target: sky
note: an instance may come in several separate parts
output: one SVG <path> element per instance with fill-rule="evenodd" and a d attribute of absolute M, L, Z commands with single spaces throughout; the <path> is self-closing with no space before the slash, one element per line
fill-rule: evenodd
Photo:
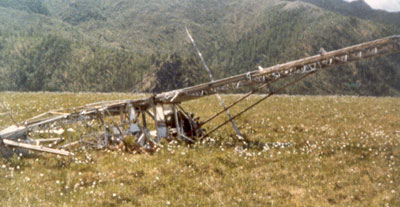
<path fill-rule="evenodd" d="M 366 2 L 373 8 L 376 9 L 380 9 L 392 12 L 399 12 L 400 10 L 400 0 L 363 0 Z M 345 0 L 348 1 L 356 1 L 354 0 Z"/>

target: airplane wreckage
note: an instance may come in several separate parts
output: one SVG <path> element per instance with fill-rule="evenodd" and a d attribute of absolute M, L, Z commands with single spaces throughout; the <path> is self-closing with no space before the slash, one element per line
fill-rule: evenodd
<path fill-rule="evenodd" d="M 83 146 L 87 148 L 103 149 L 112 147 L 122 143 L 127 136 L 132 136 L 139 147 L 146 150 L 154 150 L 162 139 L 171 140 L 175 139 L 193 143 L 207 136 L 231 121 L 236 132 L 240 135 L 233 120 L 250 109 L 274 94 L 280 92 L 287 87 L 296 83 L 309 75 L 321 70 L 379 56 L 400 52 L 400 35 L 376 40 L 329 52 L 321 49 L 320 54 L 294 61 L 266 68 L 258 67 L 260 69 L 218 80 L 214 80 L 189 32 L 188 35 L 210 76 L 211 82 L 158 94 L 146 98 L 134 100 L 121 100 L 95 103 L 76 108 L 56 110 L 41 114 L 24 121 L 11 126 L 0 131 L 0 148 L 15 151 L 25 151 L 32 150 L 68 156 L 75 155 L 70 151 L 75 146 Z M 251 90 L 229 106 L 225 106 L 218 95 L 224 109 L 202 122 L 192 114 L 185 111 L 180 105 L 181 103 L 226 91 L 230 91 L 247 86 L 253 86 Z M 264 88 L 269 88 L 278 80 L 289 77 L 294 76 L 289 83 L 271 91 L 255 102 L 234 116 L 229 115 L 229 109 L 249 96 L 258 92 Z M 57 134 L 64 135 L 64 130 L 82 126 L 86 129 L 84 135 L 61 138 L 42 138 L 51 137 Z M 228 113 L 228 119 L 224 122 L 207 132 L 202 128 L 216 117 L 224 113 Z M 150 116 L 154 124 L 149 123 Z"/>

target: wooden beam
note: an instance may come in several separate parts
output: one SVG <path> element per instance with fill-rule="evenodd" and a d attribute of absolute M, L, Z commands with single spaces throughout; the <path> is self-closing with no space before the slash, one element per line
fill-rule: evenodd
<path fill-rule="evenodd" d="M 74 146 L 80 143 L 82 141 L 75 141 L 64 145 L 59 148 L 63 148 L 61 149 L 66 148 L 73 146 Z"/>
<path fill-rule="evenodd" d="M 30 140 L 36 142 L 36 145 L 39 145 L 40 143 L 51 142 L 57 142 L 63 140 L 63 138 L 48 138 L 44 139 L 32 139 Z"/>
<path fill-rule="evenodd" d="M 61 155 L 66 156 L 73 156 L 74 154 L 70 152 L 63 150 L 59 150 L 51 148 L 40 146 L 38 146 L 30 144 L 17 142 L 7 139 L 2 139 L 3 143 L 7 145 L 16 147 L 28 149 L 38 151 L 44 152 Z"/>

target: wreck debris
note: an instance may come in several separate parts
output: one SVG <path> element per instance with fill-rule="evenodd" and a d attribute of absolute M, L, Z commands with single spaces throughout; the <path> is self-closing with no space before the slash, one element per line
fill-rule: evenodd
<path fill-rule="evenodd" d="M 132 137 L 138 147 L 148 151 L 154 151 L 161 140 L 179 140 L 191 143 L 208 135 L 231 121 L 274 94 L 310 75 L 323 69 L 350 63 L 365 59 L 396 53 L 400 51 L 400 36 L 393 36 L 329 52 L 325 51 L 318 55 L 266 68 L 260 67 L 256 70 L 230 77 L 195 86 L 162 93 L 144 99 L 110 101 L 94 103 L 81 107 L 47 112 L 3 129 L 0 133 L 0 151 L 5 147 L 13 147 L 39 151 L 72 157 L 73 153 L 65 150 L 78 146 L 88 147 L 98 149 L 112 148 L 123 145 L 128 137 Z M 223 91 L 232 90 L 247 86 L 257 86 L 253 90 L 204 122 L 200 122 L 199 118 L 185 111 L 179 104 L 187 101 L 218 93 Z M 272 90 L 265 96 L 207 133 L 202 127 L 246 98 L 262 89 L 270 86 L 277 81 L 292 76 L 299 78 L 275 90 Z M 86 131 L 82 133 L 74 127 L 83 127 Z M 48 139 L 55 134 L 61 137 Z M 40 145 L 51 142 L 49 146 Z M 153 120 L 154 124 L 150 124 L 149 120 Z"/>
<path fill-rule="evenodd" d="M 38 151 L 50 153 L 67 156 L 74 155 L 73 153 L 64 150 L 60 150 L 42 146 L 34 145 L 20 142 L 14 141 L 7 139 L 3 139 L 2 142 L 6 145 L 23 148 Z"/>

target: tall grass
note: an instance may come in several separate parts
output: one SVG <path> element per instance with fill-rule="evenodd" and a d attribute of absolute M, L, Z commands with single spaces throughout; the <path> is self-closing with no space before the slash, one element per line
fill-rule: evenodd
<path fill-rule="evenodd" d="M 226 126 L 205 140 L 190 146 L 174 142 L 163 142 L 159 151 L 152 155 L 144 153 L 140 154 L 112 151 L 80 151 L 74 159 L 36 153 L 30 158 L 20 158 L 16 156 L 7 160 L 0 157 L 0 206 L 180 206 L 400 206 L 400 98 L 347 97 L 275 96 L 253 109 L 237 120 L 240 130 L 247 136 L 247 141 L 236 140 L 230 125 Z M 19 121 L 34 115 L 54 108 L 78 106 L 95 101 L 138 97 L 130 94 L 52 93 L 0 93 L 0 97 Z M 182 107 L 204 118 L 208 117 L 220 109 L 214 96 L 186 103 Z M 0 120 L 0 126 L 4 127 L 13 122 L 3 115 Z M 254 96 L 233 111 L 233 114 L 259 97 Z M 237 95 L 225 95 L 224 99 L 228 103 L 236 99 Z M 265 143 L 276 143 L 267 150 Z M 222 116 L 217 122 L 227 118 Z M 205 126 L 210 129 L 214 126 Z"/>

